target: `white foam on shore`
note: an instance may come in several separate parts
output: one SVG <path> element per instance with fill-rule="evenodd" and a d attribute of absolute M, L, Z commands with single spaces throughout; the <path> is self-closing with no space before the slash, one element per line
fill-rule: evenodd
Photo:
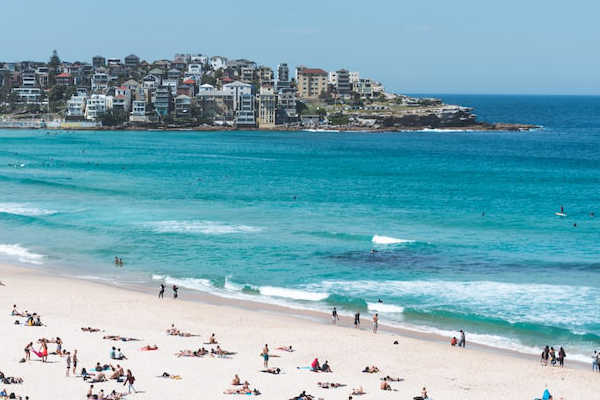
<path fill-rule="evenodd" d="M 371 311 L 383 313 L 400 313 L 404 312 L 404 307 L 391 304 L 380 303 L 376 302 L 374 303 L 368 303 L 368 310 Z"/>
<path fill-rule="evenodd" d="M 153 222 L 148 224 L 156 233 L 183 233 L 194 234 L 217 235 L 244 233 L 254 233 L 262 231 L 262 228 L 253 226 L 232 224 L 228 224 L 220 222 L 210 221 L 183 221 L 170 220 L 166 221 Z"/>
<path fill-rule="evenodd" d="M 338 281 L 326 281 L 326 284 L 310 285 L 310 291 L 267 286 L 259 287 L 260 295 L 246 294 L 242 292 L 244 286 L 233 282 L 227 277 L 223 289 L 216 288 L 208 279 L 182 278 L 174 278 L 167 275 L 154 274 L 151 279 L 165 282 L 170 285 L 175 284 L 181 287 L 197 290 L 221 297 L 239 300 L 248 300 L 298 309 L 325 312 L 329 312 L 329 306 L 318 302 L 327 299 L 328 293 L 322 289 L 326 287 L 330 289 L 345 287 L 349 290 L 358 290 L 356 286 L 351 286 L 352 282 Z M 467 343 L 475 343 L 503 350 L 509 350 L 528 355 L 537 355 L 541 352 L 541 348 L 525 345 L 516 339 L 490 334 L 480 334 L 467 332 Z M 409 324 L 384 317 L 381 323 L 386 325 L 419 333 L 432 334 L 448 338 L 448 343 L 452 336 L 458 336 L 458 332 L 427 326 Z M 397 305 L 382 303 L 368 303 L 368 308 L 371 313 L 378 312 L 383 314 L 402 313 L 404 308 Z M 382 289 L 386 282 L 358 281 L 361 288 L 375 288 Z M 587 363 L 591 360 L 588 356 L 574 352 L 569 352 L 568 359 Z M 341 315 L 352 316 L 352 314 L 339 310 Z M 310 301 L 310 303 L 297 303 L 298 300 Z M 420 281 L 413 284 L 420 286 L 424 283 Z M 389 286 L 382 291 L 392 290 Z M 415 290 L 411 283 L 409 290 Z M 553 346 L 558 349 L 560 344 Z"/>
<path fill-rule="evenodd" d="M 328 293 L 320 292 L 316 292 L 306 291 L 298 289 L 294 289 L 278 287 L 266 286 L 261 286 L 259 289 L 261 295 L 273 297 L 278 297 L 296 300 L 315 301 L 321 301 L 326 299 L 329 295 Z"/>
<path fill-rule="evenodd" d="M 416 241 L 407 239 L 402 239 L 391 237 L 378 235 L 374 235 L 372 238 L 372 242 L 376 244 L 380 244 L 387 245 L 392 244 L 413 243 Z"/>
<path fill-rule="evenodd" d="M 32 252 L 28 249 L 23 247 L 18 244 L 0 244 L 0 255 L 4 255 L 12 258 L 16 258 L 20 262 L 38 265 L 43 264 L 44 255 L 38 254 Z"/>
<path fill-rule="evenodd" d="M 0 203 L 0 213 L 4 213 L 9 214 L 25 216 L 36 216 L 51 215 L 57 212 L 56 211 L 43 209 L 32 207 L 26 204 L 16 203 Z"/>

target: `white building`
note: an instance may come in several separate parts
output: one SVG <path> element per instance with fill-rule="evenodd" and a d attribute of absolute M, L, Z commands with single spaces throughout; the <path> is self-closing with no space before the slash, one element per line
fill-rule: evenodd
<path fill-rule="evenodd" d="M 359 81 L 360 77 L 360 73 L 357 71 L 350 71 L 349 74 L 349 79 L 350 83 L 355 83 Z"/>
<path fill-rule="evenodd" d="M 228 61 L 226 57 L 218 56 L 214 56 L 210 58 L 210 64 L 213 70 L 217 70 L 222 69 L 226 67 Z"/>
<path fill-rule="evenodd" d="M 105 73 L 96 73 L 92 76 L 91 81 L 91 85 L 93 93 L 94 92 L 106 90 L 108 87 L 109 78 L 107 74 Z"/>
<path fill-rule="evenodd" d="M 157 88 L 161 85 L 162 81 L 161 77 L 153 74 L 149 74 L 149 75 L 144 76 L 142 85 L 144 89 L 150 89 L 152 90 Z"/>
<path fill-rule="evenodd" d="M 96 120 L 102 116 L 107 111 L 108 107 L 108 100 L 107 96 L 99 94 L 94 94 L 88 98 L 87 101 L 85 112 L 86 119 L 91 120 Z"/>
<path fill-rule="evenodd" d="M 328 77 L 328 84 L 330 84 L 336 86 L 337 84 L 337 72 L 333 71 L 330 71 Z"/>
<path fill-rule="evenodd" d="M 233 98 L 233 106 L 234 110 L 238 110 L 240 106 L 241 102 L 241 97 L 244 95 L 252 95 L 252 86 L 253 85 L 237 81 L 236 81 L 231 83 L 223 85 L 223 92 L 227 95 L 231 95 Z"/>
<path fill-rule="evenodd" d="M 13 91 L 18 97 L 20 103 L 33 104 L 40 104 L 41 96 L 41 89 L 37 88 L 27 88 L 21 87 L 19 88 L 14 88 Z"/>
<path fill-rule="evenodd" d="M 87 96 L 83 95 L 84 96 L 78 95 L 73 95 L 67 102 L 67 115 L 73 117 L 83 117 L 85 114 L 86 104 L 87 100 Z"/>

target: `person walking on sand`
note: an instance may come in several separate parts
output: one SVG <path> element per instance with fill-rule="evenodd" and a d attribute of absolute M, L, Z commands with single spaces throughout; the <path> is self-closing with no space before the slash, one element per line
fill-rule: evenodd
<path fill-rule="evenodd" d="M 460 339 L 457 346 L 465 348 L 466 344 L 465 332 L 461 329 L 459 332 L 460 332 Z"/>
<path fill-rule="evenodd" d="M 564 360 L 566 356 L 566 353 L 563 347 L 561 346 L 558 353 L 558 359 L 559 365 L 561 368 L 564 367 Z"/>
<path fill-rule="evenodd" d="M 261 355 L 263 358 L 264 364 L 264 368 L 266 369 L 268 368 L 269 354 L 268 344 L 265 344 L 265 346 L 262 351 Z"/>
<path fill-rule="evenodd" d="M 31 342 L 24 348 L 25 356 L 25 361 L 30 361 L 30 354 L 33 347 L 33 342 Z"/>
<path fill-rule="evenodd" d="M 373 333 L 377 333 L 378 325 L 378 313 L 375 313 L 374 317 L 373 315 Z"/>
<path fill-rule="evenodd" d="M 78 359 L 77 354 L 77 349 L 75 349 L 72 356 L 72 371 L 73 375 L 76 375 L 76 371 Z"/>
<path fill-rule="evenodd" d="M 66 352 L 66 376 L 69 377 L 69 373 L 71 368 L 71 357 L 70 352 Z"/>
<path fill-rule="evenodd" d="M 173 297 L 174 299 L 178 298 L 178 290 L 179 288 L 175 285 L 174 284 L 172 288 L 173 292 Z"/>
<path fill-rule="evenodd" d="M 128 393 L 132 393 L 132 389 L 134 393 L 138 393 L 137 392 L 134 386 L 135 378 L 132 373 L 130 369 L 128 369 L 127 372 L 125 381 L 123 386 L 128 385 Z"/>
<path fill-rule="evenodd" d="M 159 295 L 158 293 L 158 298 L 163 298 L 164 296 L 165 287 L 164 283 L 161 283 L 160 286 Z"/>
<path fill-rule="evenodd" d="M 338 313 L 336 308 L 334 305 L 332 312 L 332 318 L 333 324 L 336 324 L 339 319 Z"/>
<path fill-rule="evenodd" d="M 354 322 L 355 328 L 359 328 L 360 326 L 360 313 L 358 312 L 356 312 L 354 318 Z"/>

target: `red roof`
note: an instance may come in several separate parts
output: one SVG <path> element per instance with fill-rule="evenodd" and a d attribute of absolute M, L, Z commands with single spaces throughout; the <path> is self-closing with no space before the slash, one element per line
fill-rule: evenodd
<path fill-rule="evenodd" d="M 326 75 L 328 74 L 325 70 L 317 68 L 305 68 L 301 70 L 300 73 L 304 74 L 315 75 Z"/>
<path fill-rule="evenodd" d="M 69 73 L 65 72 L 63 73 L 62 73 L 56 76 L 56 78 L 69 78 L 72 76 Z"/>
<path fill-rule="evenodd" d="M 185 80 L 181 83 L 186 84 L 193 84 L 196 82 L 192 79 L 188 79 L 186 80 Z"/>
<path fill-rule="evenodd" d="M 231 82 L 235 81 L 233 79 L 228 77 L 225 77 L 221 80 L 224 82 Z"/>

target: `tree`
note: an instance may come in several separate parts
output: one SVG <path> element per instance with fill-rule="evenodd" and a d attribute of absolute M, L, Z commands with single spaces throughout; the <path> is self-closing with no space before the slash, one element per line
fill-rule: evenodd
<path fill-rule="evenodd" d="M 122 124 L 127 121 L 128 117 L 127 113 L 122 110 L 109 110 L 102 115 L 101 120 L 103 126 L 117 126 Z"/>

